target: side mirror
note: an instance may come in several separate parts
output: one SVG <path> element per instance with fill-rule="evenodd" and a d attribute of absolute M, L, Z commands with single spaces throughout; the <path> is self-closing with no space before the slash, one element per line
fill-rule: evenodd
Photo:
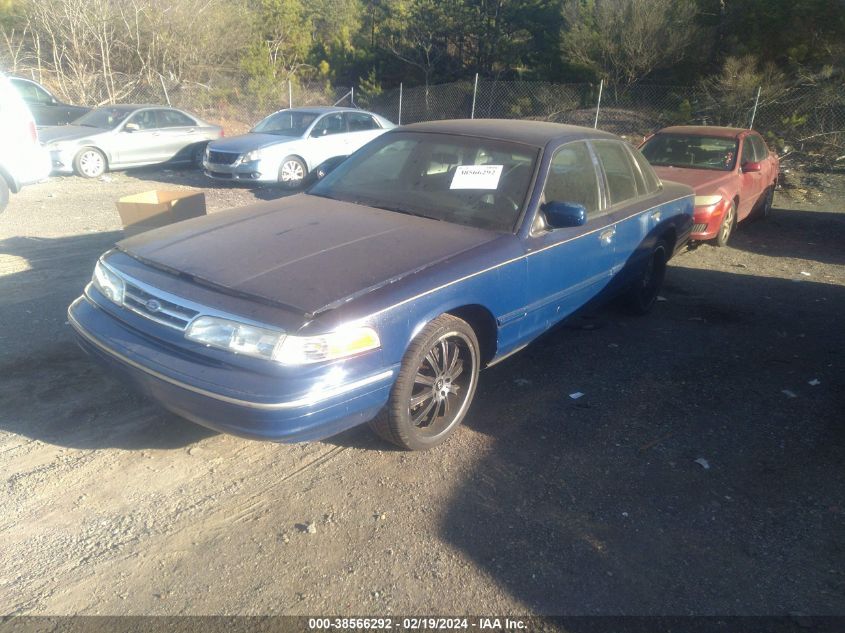
<path fill-rule="evenodd" d="M 761 171 L 762 167 L 760 162 L 755 162 L 749 161 L 742 164 L 741 168 L 744 173 L 752 173 Z"/>
<path fill-rule="evenodd" d="M 128 132 L 135 132 L 139 130 L 140 129 L 137 123 L 128 123 L 124 125 L 123 131 Z"/>
<path fill-rule="evenodd" d="M 582 226 L 587 223 L 587 214 L 586 207 L 580 203 L 568 202 L 550 201 L 543 205 L 542 210 L 546 217 L 547 224 L 553 229 L 568 228 Z"/>

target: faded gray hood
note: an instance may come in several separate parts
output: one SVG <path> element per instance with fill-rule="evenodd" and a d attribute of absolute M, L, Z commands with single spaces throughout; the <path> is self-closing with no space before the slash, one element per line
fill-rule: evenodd
<path fill-rule="evenodd" d="M 497 233 L 308 195 L 302 194 L 281 200 L 254 205 L 182 222 L 121 241 L 117 248 L 144 262 L 176 272 L 185 273 L 213 285 L 280 304 L 310 315 L 329 309 L 451 256 L 497 238 Z"/>
<path fill-rule="evenodd" d="M 43 144 L 47 144 L 64 141 L 70 141 L 94 137 L 111 131 L 99 128 L 70 125 L 65 126 L 48 126 L 39 129 L 38 133 L 39 141 Z"/>
<path fill-rule="evenodd" d="M 213 141 L 208 148 L 212 151 L 220 151 L 237 153 L 241 154 L 250 151 L 274 145 L 296 141 L 302 139 L 299 137 L 289 137 L 272 134 L 256 133 L 250 133 L 246 134 Z"/>

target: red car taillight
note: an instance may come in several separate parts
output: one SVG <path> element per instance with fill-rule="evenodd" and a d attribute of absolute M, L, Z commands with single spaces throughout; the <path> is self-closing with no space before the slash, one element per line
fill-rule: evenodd
<path fill-rule="evenodd" d="M 29 124 L 29 128 L 30 138 L 33 144 L 37 144 L 38 141 L 37 130 L 34 122 L 30 121 Z"/>
<path fill-rule="evenodd" d="M 221 139 L 223 137 L 225 137 L 225 130 L 221 128 L 220 135 Z"/>

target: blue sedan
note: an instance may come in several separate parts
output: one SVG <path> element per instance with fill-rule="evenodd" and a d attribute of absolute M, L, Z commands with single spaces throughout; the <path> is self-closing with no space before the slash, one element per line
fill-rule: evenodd
<path fill-rule="evenodd" d="M 183 222 L 126 239 L 101 257 L 85 293 L 70 306 L 69 317 L 83 348 L 127 378 L 169 410 L 212 429 L 252 438 L 294 442 L 321 439 L 367 421 L 384 438 L 410 450 L 436 446 L 453 433 L 470 408 L 481 370 L 518 351 L 589 301 L 620 295 L 633 313 L 647 313 L 655 302 L 670 258 L 689 241 L 695 195 L 689 187 L 660 180 L 639 152 L 614 135 L 590 129 L 541 122 L 480 120 L 421 123 L 391 130 L 367 144 L 304 194 Z"/>

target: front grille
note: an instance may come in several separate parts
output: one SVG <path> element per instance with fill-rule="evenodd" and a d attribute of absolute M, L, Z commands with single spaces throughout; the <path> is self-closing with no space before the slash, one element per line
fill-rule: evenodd
<path fill-rule="evenodd" d="M 706 232 L 707 228 L 707 224 L 705 223 L 701 223 L 699 224 L 694 224 L 692 230 L 693 233 L 701 233 Z"/>
<path fill-rule="evenodd" d="M 184 331 L 192 319 L 197 316 L 199 312 L 185 307 L 173 302 L 154 295 L 138 287 L 130 282 L 125 281 L 124 306 L 136 313 L 144 317 L 161 324 L 179 330 Z"/>
<path fill-rule="evenodd" d="M 208 156 L 208 162 L 213 164 L 228 165 L 234 164 L 237 160 L 240 154 L 236 153 L 217 151 L 210 150 Z"/>

